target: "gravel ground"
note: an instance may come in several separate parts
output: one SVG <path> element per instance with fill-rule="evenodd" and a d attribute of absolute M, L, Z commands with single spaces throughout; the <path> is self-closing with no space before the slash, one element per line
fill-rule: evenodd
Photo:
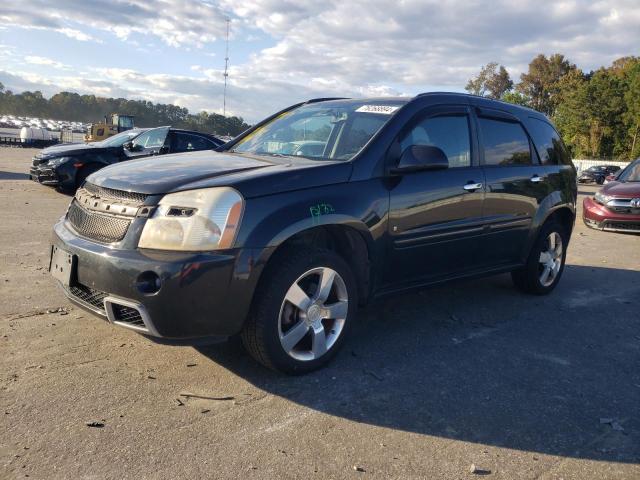
<path fill-rule="evenodd" d="M 0 267 L 0 478 L 52 479 L 195 478 L 418 478 L 573 479 L 640 478 L 640 237 L 592 231 L 577 222 L 563 280 L 552 295 L 542 298 L 516 293 L 508 275 L 456 283 L 379 302 L 360 312 L 350 343 L 327 369 L 302 377 L 284 377 L 263 369 L 247 356 L 236 341 L 201 348 L 160 346 L 130 331 L 111 326 L 70 305 L 48 275 L 48 241 L 52 224 L 63 214 L 71 198 L 29 181 L 25 173 L 34 150 L 0 148 L 1 253 Z M 581 187 L 581 197 L 596 190 L 592 187 Z"/>

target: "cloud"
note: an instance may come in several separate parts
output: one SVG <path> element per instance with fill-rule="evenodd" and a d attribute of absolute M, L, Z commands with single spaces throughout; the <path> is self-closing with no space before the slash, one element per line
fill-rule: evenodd
<path fill-rule="evenodd" d="M 0 11 L 0 18 L 8 24 L 59 31 L 66 29 L 91 37 L 98 30 L 128 40 L 132 33 L 156 37 L 179 51 L 167 53 L 166 62 L 188 50 L 202 56 L 203 60 L 191 58 L 182 75 L 163 74 L 163 64 L 150 71 L 138 71 L 101 64 L 99 59 L 73 78 L 52 74 L 47 83 L 88 93 L 112 94 L 180 104 L 194 111 L 204 109 L 221 112 L 223 83 L 222 69 L 207 69 L 206 50 L 197 48 L 223 37 L 227 15 L 232 19 L 231 61 L 227 104 L 230 111 L 253 122 L 275 110 L 307 98 L 323 96 L 379 96 L 416 93 L 436 88 L 461 92 L 468 79 L 491 60 L 504 64 L 516 82 L 535 54 L 561 52 L 585 71 L 597 68 L 621 56 L 637 54 L 640 43 L 640 11 L 636 0 L 589 1 L 585 0 L 510 0 L 461 2 L 453 0 L 403 0 L 391 3 L 386 0 L 326 0 L 317 3 L 298 0 L 229 0 L 209 1 L 169 0 L 90 2 L 85 0 L 33 1 L 27 7 L 15 2 Z M 237 62 L 234 50 L 252 49 L 247 61 Z M 109 79 L 99 85 L 92 78 Z M 262 40 L 247 44 L 248 37 Z"/>
<path fill-rule="evenodd" d="M 390 4 L 385 0 L 330 0 L 302 8 L 289 1 L 255 0 L 248 5 L 229 1 L 226 5 L 237 16 L 278 39 L 276 46 L 260 51 L 246 67 L 247 72 L 269 78 L 287 79 L 293 82 L 307 84 L 311 72 L 325 81 L 337 85 L 404 85 L 413 90 L 430 85 L 459 87 L 484 64 L 494 60 L 509 66 L 525 66 L 535 54 L 560 51 L 587 69 L 596 68 L 623 54 L 636 53 L 640 39 L 640 16 L 637 1 L 617 0 L 606 2 L 573 1 L 559 2 L 531 1 L 463 2 L 447 0 L 407 0 Z"/>
<path fill-rule="evenodd" d="M 0 21 L 15 26 L 36 29 L 49 29 L 80 41 L 97 40 L 84 30 L 88 27 L 110 33 L 121 39 L 127 39 L 133 32 L 159 37 L 165 44 L 176 47 L 188 45 L 201 46 L 208 42 L 215 41 L 219 36 L 224 34 L 226 16 L 219 7 L 207 1 L 173 0 L 113 0 L 108 2 L 77 0 L 59 0 L 52 2 L 45 0 L 33 0 L 29 2 L 14 2 L 10 5 L 4 6 L 0 12 Z"/>
<path fill-rule="evenodd" d="M 28 55 L 24 57 L 24 61 L 30 64 L 37 65 L 41 65 L 64 70 L 70 68 L 69 66 L 62 63 L 46 57 Z"/>
<path fill-rule="evenodd" d="M 56 29 L 56 31 L 70 38 L 80 41 L 97 41 L 95 38 L 88 34 L 78 30 L 66 27 Z"/>

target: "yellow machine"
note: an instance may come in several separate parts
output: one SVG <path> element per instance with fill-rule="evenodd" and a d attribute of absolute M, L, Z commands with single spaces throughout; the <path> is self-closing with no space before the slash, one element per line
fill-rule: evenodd
<path fill-rule="evenodd" d="M 134 128 L 134 117 L 130 115 L 112 114 L 106 116 L 103 122 L 96 123 L 92 124 L 84 138 L 86 142 L 94 142 L 103 140 L 118 133 Z"/>

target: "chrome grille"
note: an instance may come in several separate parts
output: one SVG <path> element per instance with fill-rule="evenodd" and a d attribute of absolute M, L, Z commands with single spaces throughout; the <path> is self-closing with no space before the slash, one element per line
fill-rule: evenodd
<path fill-rule="evenodd" d="M 130 219 L 117 217 L 112 215 L 105 215 L 87 210 L 80 206 L 74 198 L 69 208 L 67 215 L 67 220 L 80 235 L 90 239 L 105 243 L 111 243 L 119 241 L 123 239 L 131 222 Z"/>
<path fill-rule="evenodd" d="M 607 202 L 606 205 L 608 208 L 616 213 L 623 214 L 627 214 L 636 215 L 640 214 L 640 207 L 632 206 L 632 199 L 625 199 L 617 198 Z"/>
<path fill-rule="evenodd" d="M 106 316 L 106 312 L 104 306 L 104 300 L 107 296 L 107 293 L 96 290 L 81 284 L 75 284 L 77 285 L 70 286 L 68 290 L 70 294 L 80 301 L 91 306 L 100 311 L 104 315 Z"/>
<path fill-rule="evenodd" d="M 113 189 L 99 186 L 86 182 L 85 183 L 82 188 L 89 193 L 103 199 L 123 201 L 140 205 L 144 203 L 148 196 L 145 194 Z"/>

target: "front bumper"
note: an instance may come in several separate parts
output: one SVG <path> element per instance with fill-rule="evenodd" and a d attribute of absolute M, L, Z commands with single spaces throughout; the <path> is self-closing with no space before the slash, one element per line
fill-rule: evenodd
<path fill-rule="evenodd" d="M 599 230 L 629 233 L 640 233 L 640 215 L 613 212 L 604 206 L 596 202 L 590 197 L 586 197 L 583 202 L 583 220 L 586 226 Z"/>
<path fill-rule="evenodd" d="M 69 286 L 63 288 L 69 299 L 77 305 L 112 323 L 155 337 L 180 340 L 230 336 L 239 332 L 248 313 L 256 284 L 263 267 L 259 257 L 266 252 L 261 249 L 237 249 L 216 253 L 195 253 L 121 249 L 83 239 L 70 230 L 63 219 L 54 226 L 53 245 L 73 255 L 75 267 Z M 144 293 L 143 282 L 145 272 L 152 272 L 160 279 L 160 289 L 153 293 Z"/>
<path fill-rule="evenodd" d="M 52 186 L 57 186 L 60 184 L 60 180 L 57 174 L 54 169 L 47 167 L 35 167 L 33 165 L 30 169 L 30 178 L 35 181 L 42 184 Z"/>

